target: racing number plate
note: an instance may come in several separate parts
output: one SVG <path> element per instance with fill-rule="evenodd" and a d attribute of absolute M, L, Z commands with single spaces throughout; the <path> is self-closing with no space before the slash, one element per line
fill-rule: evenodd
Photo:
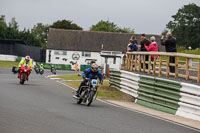
<path fill-rule="evenodd" d="M 91 81 L 92 85 L 97 85 L 97 80 L 92 79 L 94 80 Z"/>

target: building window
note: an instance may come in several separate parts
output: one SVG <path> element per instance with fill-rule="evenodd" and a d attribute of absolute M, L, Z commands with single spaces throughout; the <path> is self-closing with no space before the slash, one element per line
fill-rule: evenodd
<path fill-rule="evenodd" d="M 55 57 L 55 59 L 59 60 L 59 57 Z"/>
<path fill-rule="evenodd" d="M 67 51 L 63 51 L 59 50 L 59 52 L 57 49 L 55 52 L 54 50 L 54 55 L 67 55 Z"/>
<path fill-rule="evenodd" d="M 82 52 L 82 56 L 89 57 L 91 57 L 91 52 Z"/>

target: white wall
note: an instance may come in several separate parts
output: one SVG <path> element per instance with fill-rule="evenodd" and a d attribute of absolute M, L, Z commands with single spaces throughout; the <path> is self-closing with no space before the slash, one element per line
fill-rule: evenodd
<path fill-rule="evenodd" d="M 12 55 L 8 55 L 0 54 L 0 60 L 3 61 L 16 61 L 17 57 L 17 56 Z"/>
<path fill-rule="evenodd" d="M 89 64 L 91 60 L 96 60 L 96 63 L 100 66 L 102 66 L 105 62 L 105 58 L 101 57 L 99 52 L 91 52 L 91 57 L 88 57 L 82 56 L 82 51 L 71 51 L 57 50 L 53 50 L 47 49 L 46 54 L 46 63 L 59 64 L 72 64 L 69 62 L 73 61 L 71 62 L 76 62 L 77 60 L 79 69 L 80 67 L 80 65 L 85 65 Z M 109 63 L 110 68 L 118 69 L 119 71 L 122 62 L 122 58 L 120 59 L 121 58 L 116 58 L 116 64 L 113 64 L 113 58 L 109 58 L 108 61 L 108 65 Z M 55 51 L 60 51 L 60 53 L 66 53 L 66 55 L 57 55 L 56 56 Z M 78 58 L 78 56 L 80 56 L 78 60 L 74 59 L 72 56 L 76 54 Z M 51 55 L 50 62 L 49 61 L 49 51 L 51 51 Z M 74 68 L 73 64 L 72 67 L 73 68 Z M 123 56 L 122 54 L 121 56 Z M 64 60 L 65 59 L 67 60 Z"/>

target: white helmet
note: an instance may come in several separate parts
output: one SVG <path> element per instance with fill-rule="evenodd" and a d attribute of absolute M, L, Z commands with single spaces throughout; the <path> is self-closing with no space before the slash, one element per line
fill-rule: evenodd
<path fill-rule="evenodd" d="M 29 61 L 30 60 L 30 56 L 26 56 L 25 59 L 25 60 Z"/>
<path fill-rule="evenodd" d="M 91 65 L 91 69 L 96 72 L 97 72 L 98 68 L 98 65 L 96 63 L 92 63 Z"/>

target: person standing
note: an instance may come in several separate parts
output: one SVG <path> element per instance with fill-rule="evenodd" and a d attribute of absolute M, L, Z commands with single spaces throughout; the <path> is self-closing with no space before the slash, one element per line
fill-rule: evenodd
<path fill-rule="evenodd" d="M 146 46 L 146 44 L 144 44 L 145 47 L 148 52 L 158 52 L 158 44 L 156 43 L 155 38 L 153 35 L 150 39 L 151 43 L 149 46 Z M 151 61 L 155 60 L 154 59 L 154 55 L 153 55 L 151 55 Z M 158 55 L 156 55 L 155 54 L 156 58 L 158 58 Z M 153 68 L 153 63 L 152 65 L 152 70 Z"/>
<path fill-rule="evenodd" d="M 74 68 L 76 72 L 79 71 L 78 66 L 77 60 L 74 65 Z"/>
<path fill-rule="evenodd" d="M 165 47 L 166 52 L 177 52 L 176 47 L 176 38 L 172 37 L 172 33 L 170 32 L 169 31 L 166 35 L 166 39 L 165 40 L 163 35 L 161 38 L 161 45 L 164 45 Z M 174 56 L 170 56 L 169 62 L 171 63 L 175 63 L 175 57 Z M 175 73 L 175 66 L 169 66 L 170 70 L 170 72 Z"/>
<path fill-rule="evenodd" d="M 140 42 L 140 45 L 138 46 L 139 49 L 138 50 L 143 52 L 146 52 L 147 51 L 145 47 L 145 45 L 147 46 L 149 46 L 151 42 L 147 39 L 145 34 L 141 34 L 141 42 Z M 148 61 L 148 55 L 145 56 L 145 61 Z M 148 69 L 148 64 L 145 64 L 147 70 Z M 144 66 L 142 65 L 142 67 Z M 144 45 L 144 44 L 146 44 Z M 143 59 L 143 58 L 142 58 Z"/>

